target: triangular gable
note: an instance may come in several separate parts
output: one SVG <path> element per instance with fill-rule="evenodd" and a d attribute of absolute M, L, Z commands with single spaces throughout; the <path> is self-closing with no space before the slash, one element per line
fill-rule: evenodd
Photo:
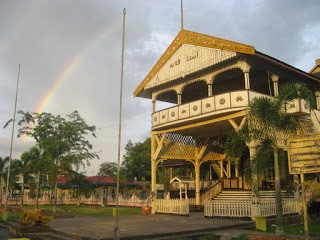
<path fill-rule="evenodd" d="M 316 64 L 309 72 L 309 74 L 318 76 L 320 72 L 320 59 L 318 59 L 316 60 Z"/>
<path fill-rule="evenodd" d="M 181 30 L 179 33 L 155 65 L 134 92 L 134 96 L 137 96 L 152 79 L 164 65 L 179 48 L 183 44 L 193 45 L 201 47 L 212 48 L 231 51 L 236 52 L 248 54 L 254 54 L 255 52 L 254 47 L 247 45 L 239 43 L 218 38 L 186 30 Z"/>
<path fill-rule="evenodd" d="M 192 45 L 182 44 L 177 50 L 163 66 L 159 70 L 144 87 L 145 90 L 168 82 L 178 78 L 184 77 L 185 75 L 193 73 L 208 67 L 232 58 L 236 56 L 235 52 L 225 50 L 203 47 Z"/>

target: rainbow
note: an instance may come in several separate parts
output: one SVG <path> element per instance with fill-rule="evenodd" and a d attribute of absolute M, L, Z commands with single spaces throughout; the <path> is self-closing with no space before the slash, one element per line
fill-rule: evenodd
<path fill-rule="evenodd" d="M 40 113 L 44 111 L 46 109 L 56 93 L 60 88 L 65 80 L 69 78 L 76 70 L 79 65 L 82 61 L 87 52 L 91 50 L 98 45 L 101 41 L 102 40 L 109 36 L 117 29 L 119 25 L 115 24 L 110 28 L 106 30 L 93 39 L 88 46 L 81 50 L 79 54 L 77 54 L 64 66 L 63 71 L 59 74 L 54 82 L 51 86 L 46 92 L 46 93 L 36 107 L 35 112 Z M 25 135 L 23 135 L 21 140 L 27 141 L 31 139 Z"/>
<path fill-rule="evenodd" d="M 101 33 L 91 41 L 90 42 L 87 47 L 86 47 L 80 51 L 80 53 L 76 55 L 64 66 L 63 70 L 58 76 L 54 82 L 48 90 L 37 106 L 35 112 L 41 113 L 42 112 L 46 109 L 56 93 L 62 85 L 64 81 L 70 77 L 76 70 L 78 66 L 82 61 L 82 60 L 86 54 L 88 52 L 98 45 L 101 41 L 102 40 L 109 36 L 117 29 L 120 24 L 115 24 L 110 28 L 109 28 Z"/>
<path fill-rule="evenodd" d="M 78 64 L 80 63 L 81 59 L 81 55 L 76 55 L 78 56 L 73 57 L 71 61 L 65 66 L 63 71 L 59 74 L 57 78 L 47 92 L 40 102 L 37 106 L 35 112 L 41 113 L 46 108 L 56 92 L 57 92 L 59 88 L 62 84 L 65 79 L 68 79 L 69 76 L 71 76 L 75 69 Z"/>

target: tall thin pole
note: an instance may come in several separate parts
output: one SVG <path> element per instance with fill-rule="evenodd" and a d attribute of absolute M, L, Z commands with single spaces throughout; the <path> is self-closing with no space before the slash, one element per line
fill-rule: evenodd
<path fill-rule="evenodd" d="M 118 142 L 118 150 L 117 169 L 117 182 L 116 201 L 116 224 L 114 234 L 114 239 L 116 240 L 120 239 L 119 222 L 119 206 L 118 202 L 119 196 L 120 168 L 120 160 L 121 140 L 121 135 L 122 115 L 122 98 L 123 78 L 123 74 L 124 56 L 124 52 L 125 32 L 125 18 L 126 10 L 124 7 L 123 12 L 123 25 L 122 44 L 122 50 L 121 67 L 121 71 L 120 90 L 120 104 L 119 119 L 119 123 Z"/>
<path fill-rule="evenodd" d="M 8 167 L 7 172 L 7 178 L 6 187 L 5 200 L 3 216 L 3 220 L 6 221 L 7 219 L 7 209 L 8 191 L 9 185 L 10 171 L 12 155 L 13 141 L 14 131 L 15 127 L 16 113 L 16 109 L 18 96 L 18 92 L 20 75 L 20 65 L 19 63 L 18 72 L 17 82 L 16 89 L 15 102 L 14 107 L 13 118 L 13 122 L 11 138 L 10 150 Z"/>
<path fill-rule="evenodd" d="M 183 0 L 181 0 L 181 29 L 182 31 L 184 27 L 183 26 Z"/>

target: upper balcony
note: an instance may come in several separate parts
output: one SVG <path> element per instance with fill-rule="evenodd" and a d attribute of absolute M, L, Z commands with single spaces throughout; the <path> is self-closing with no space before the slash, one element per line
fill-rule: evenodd
<path fill-rule="evenodd" d="M 179 105 L 158 111 L 154 112 L 152 115 L 152 130 L 155 130 L 168 127 L 172 127 L 190 122 L 197 122 L 197 121 L 232 113 L 248 108 L 250 103 L 254 98 L 264 96 L 269 97 L 271 96 L 250 90 L 240 90 L 220 94 L 184 104 Z M 291 102 L 287 107 L 287 111 L 293 114 L 307 115 L 310 114 L 310 110 L 306 104 L 302 101 L 297 99 L 297 100 Z"/>

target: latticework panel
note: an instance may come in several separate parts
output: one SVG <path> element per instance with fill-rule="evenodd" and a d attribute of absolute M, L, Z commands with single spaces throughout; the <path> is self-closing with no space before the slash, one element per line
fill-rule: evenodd
<path fill-rule="evenodd" d="M 182 144 L 192 146 L 196 146 L 196 139 L 192 136 L 184 135 L 177 133 L 168 133 L 167 135 L 167 139 L 173 142 L 179 143 Z"/>
<path fill-rule="evenodd" d="M 208 151 L 210 152 L 206 152 L 202 158 L 203 161 L 216 160 L 220 160 L 224 158 L 224 154 L 216 152 Z"/>
<path fill-rule="evenodd" d="M 180 134 L 176 133 L 168 133 L 162 144 L 162 148 L 158 157 L 164 159 L 196 159 L 196 153 L 195 149 L 197 148 L 199 149 L 204 146 L 208 146 L 202 158 L 205 160 L 217 160 L 222 158 L 223 151 L 222 142 L 221 138 L 203 139 L 195 139 L 194 137 Z M 163 134 L 157 136 L 161 139 Z"/>
<path fill-rule="evenodd" d="M 183 144 L 178 142 L 174 142 L 168 139 L 165 139 L 163 143 L 163 145 L 159 155 L 159 158 L 172 159 L 194 159 L 195 157 L 195 151 L 193 146 Z"/>
<path fill-rule="evenodd" d="M 300 123 L 301 130 L 300 128 L 301 134 L 306 135 L 310 135 L 315 133 L 314 128 L 314 126 L 311 120 L 312 119 L 308 119 L 304 118 L 306 119 L 302 119 L 299 121 Z"/>

